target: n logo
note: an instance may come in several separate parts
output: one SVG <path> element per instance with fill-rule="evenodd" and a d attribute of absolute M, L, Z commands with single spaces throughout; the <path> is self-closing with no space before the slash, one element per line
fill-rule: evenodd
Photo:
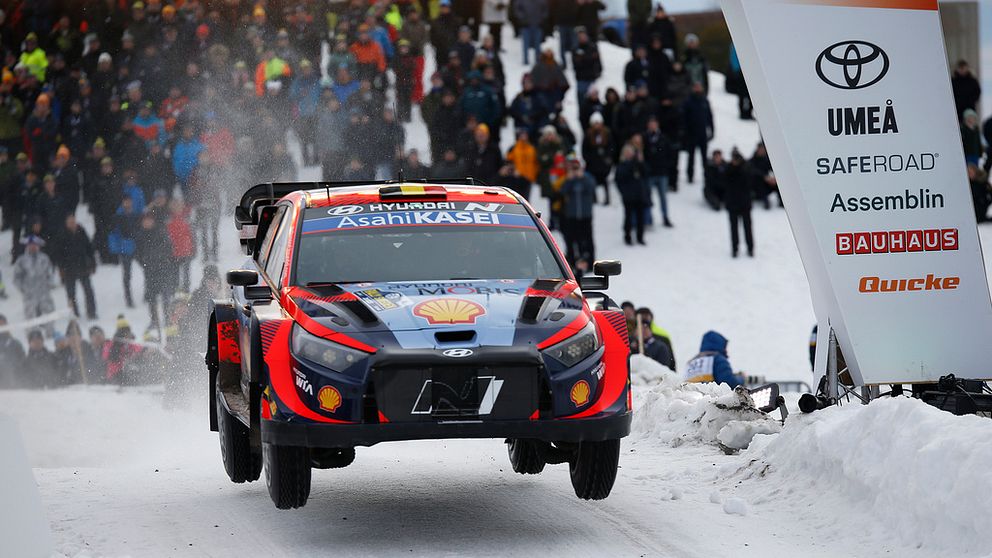
<path fill-rule="evenodd" d="M 416 415 L 477 415 L 482 416 L 491 414 L 504 381 L 493 376 L 471 377 L 460 386 L 453 386 L 446 382 L 429 379 L 425 381 L 410 413 Z"/>

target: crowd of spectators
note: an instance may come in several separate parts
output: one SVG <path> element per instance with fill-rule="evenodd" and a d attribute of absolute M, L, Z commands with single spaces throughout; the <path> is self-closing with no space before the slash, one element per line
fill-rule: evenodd
<path fill-rule="evenodd" d="M 23 303 L 23 317 L 38 328 L 1 330 L 5 345 L 18 344 L 9 334 L 26 334 L 36 343 L 89 344 L 91 356 L 107 361 L 98 341 L 47 321 L 63 288 L 71 312 L 102 333 L 92 278 L 98 267 L 118 266 L 125 306 L 146 306 L 151 326 L 139 340 L 162 346 L 180 317 L 202 312 L 191 303 L 193 261 L 216 262 L 221 214 L 249 183 L 296 179 L 298 165 L 319 166 L 324 180 L 365 180 L 403 175 L 409 179 L 471 177 L 543 198 L 548 226 L 561 232 L 568 261 L 581 274 L 594 259 L 593 206 L 620 201 L 624 212 L 622 235 L 627 244 L 645 244 L 647 228 L 674 226 L 666 196 L 703 175 L 703 195 L 714 209 L 727 209 L 732 227 L 732 255 L 738 255 L 738 227 L 743 226 L 748 255 L 754 255 L 750 210 L 754 200 L 770 208 L 778 186 L 762 145 L 747 159 L 739 153 L 707 152 L 716 127 L 708 99 L 710 65 L 695 34 L 681 34 L 663 6 L 648 0 L 629 0 L 626 43 L 631 55 L 623 70 L 623 88 L 601 88 L 600 13 L 606 6 L 599 0 L 104 0 L 89 2 L 0 0 L 0 46 L 4 60 L 0 85 L 0 209 L 12 240 L 13 284 Z M 503 44 L 512 35 L 520 38 L 525 71 L 517 93 L 508 99 Z M 740 96 L 740 118 L 751 119 L 747 89 L 732 49 L 726 89 Z M 405 124 L 419 120 L 427 127 L 429 143 L 422 152 L 408 147 Z M 568 94 L 578 102 L 578 120 L 566 118 L 562 109 Z M 87 378 L 71 367 L 50 377 Z M 218 277 L 204 275 L 202 285 L 221 287 Z M 542 47 L 551 34 L 557 37 L 553 48 Z M 131 332 L 114 324 L 122 340 Z M 114 374 L 96 365 L 105 380 Z M 144 282 L 136 286 L 135 263 Z"/>

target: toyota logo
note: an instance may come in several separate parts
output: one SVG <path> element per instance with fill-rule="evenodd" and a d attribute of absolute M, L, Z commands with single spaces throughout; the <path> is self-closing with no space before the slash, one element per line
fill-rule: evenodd
<path fill-rule="evenodd" d="M 444 350 L 442 354 L 447 357 L 456 358 L 462 358 L 470 356 L 475 353 L 470 349 L 450 349 L 448 350 Z"/>
<path fill-rule="evenodd" d="M 865 41 L 851 40 L 839 42 L 826 48 L 821 52 L 816 61 L 816 73 L 823 82 L 833 87 L 848 90 L 854 90 L 868 87 L 880 81 L 886 74 L 889 68 L 889 59 L 886 53 L 876 45 Z"/>
<path fill-rule="evenodd" d="M 364 210 L 363 207 L 354 205 L 347 205 L 345 206 L 334 207 L 328 210 L 327 213 L 332 216 L 347 216 L 356 214 L 360 213 Z"/>

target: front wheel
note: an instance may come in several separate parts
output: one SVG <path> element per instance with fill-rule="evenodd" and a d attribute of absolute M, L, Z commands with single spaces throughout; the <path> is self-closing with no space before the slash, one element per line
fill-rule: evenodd
<path fill-rule="evenodd" d="M 612 439 L 598 442 L 580 442 L 575 458 L 570 462 L 570 475 L 572 484 L 576 494 L 579 498 L 589 500 L 600 500 L 605 498 L 610 494 L 616 478 L 620 448 L 620 439 Z"/>
<path fill-rule="evenodd" d="M 239 420 L 230 414 L 221 400 L 222 394 L 218 388 L 216 403 L 217 422 L 222 458 L 225 470 L 231 481 L 237 483 L 252 482 L 258 480 L 262 467 L 262 459 L 260 455 L 252 452 L 249 429 Z"/>
<path fill-rule="evenodd" d="M 285 446 L 267 443 L 263 443 L 263 455 L 266 483 L 270 497 L 278 509 L 292 509 L 304 506 L 308 499 L 311 486 L 311 464 L 309 447 Z"/>

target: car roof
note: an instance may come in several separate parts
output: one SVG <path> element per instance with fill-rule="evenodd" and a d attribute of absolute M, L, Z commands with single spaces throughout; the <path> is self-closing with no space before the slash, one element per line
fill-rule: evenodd
<path fill-rule="evenodd" d="M 465 202 L 473 201 L 484 202 L 497 202 L 507 204 L 520 204 L 517 196 L 507 188 L 495 186 L 487 186 L 438 184 L 418 182 L 410 183 L 376 184 L 307 189 L 302 191 L 306 198 L 306 207 L 315 208 L 346 204 L 379 203 L 379 202 L 396 203 L 427 200 Z M 384 189 L 388 189 L 394 194 L 385 199 L 381 196 Z M 431 195 L 441 191 L 446 195 L 443 199 Z"/>

